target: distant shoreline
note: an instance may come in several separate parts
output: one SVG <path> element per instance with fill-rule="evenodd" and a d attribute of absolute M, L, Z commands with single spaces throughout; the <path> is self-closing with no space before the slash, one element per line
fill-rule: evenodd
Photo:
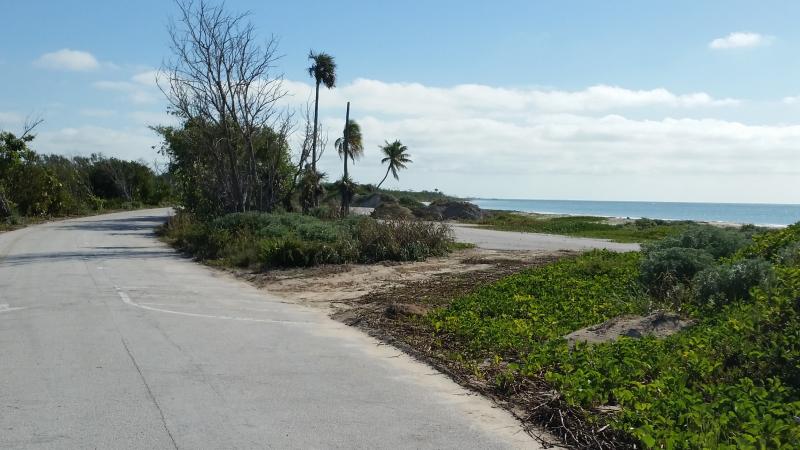
<path fill-rule="evenodd" d="M 706 203 L 610 201 L 541 200 L 487 199 L 487 198 L 472 198 L 466 199 L 486 210 L 504 211 L 543 216 L 564 216 L 571 217 L 588 216 L 625 221 L 645 218 L 673 222 L 687 221 L 710 224 L 718 226 L 739 226 L 751 224 L 757 226 L 769 228 L 783 228 L 800 220 L 800 205 L 782 204 Z M 625 214 L 629 209 L 632 214 Z M 609 212 L 602 210 L 617 210 Z"/>
<path fill-rule="evenodd" d="M 775 224 L 758 224 L 740 223 L 724 221 L 718 221 L 683 219 L 668 219 L 653 217 L 624 217 L 604 215 L 586 214 L 552 213 L 554 212 L 538 212 L 514 210 L 482 209 L 483 211 L 490 212 L 502 212 L 513 213 L 522 215 L 546 218 L 557 217 L 597 217 L 609 220 L 613 224 L 619 224 L 631 222 L 640 219 L 649 219 L 670 222 L 688 222 L 723 227 L 730 227 L 737 228 L 746 225 L 751 225 L 759 227 L 779 229 L 787 227 L 789 225 Z"/>

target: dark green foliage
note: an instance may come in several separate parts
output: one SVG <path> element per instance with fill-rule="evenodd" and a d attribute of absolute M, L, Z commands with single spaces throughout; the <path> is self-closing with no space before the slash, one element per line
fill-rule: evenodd
<path fill-rule="evenodd" d="M 449 228 L 443 225 L 398 221 L 379 222 L 368 217 L 356 217 L 334 220 L 322 220 L 313 216 L 290 213 L 251 213 L 228 214 L 209 222 L 198 221 L 189 214 L 180 213 L 171 219 L 162 232 L 175 246 L 201 259 L 218 261 L 222 264 L 243 267 L 302 267 L 323 264 L 356 263 L 369 263 L 387 260 L 403 261 L 418 260 L 446 254 L 452 241 Z"/>
<path fill-rule="evenodd" d="M 285 135 L 268 128 L 261 128 L 248 135 L 248 144 L 237 141 L 227 134 L 236 126 L 224 127 L 194 119 L 186 121 L 181 128 L 159 127 L 153 129 L 163 137 L 161 152 L 170 158 L 169 172 L 174 179 L 177 199 L 184 208 L 201 217 L 212 218 L 228 213 L 254 210 L 261 211 L 271 211 L 279 205 L 291 183 L 293 168 L 290 160 L 288 143 Z"/>
<path fill-rule="evenodd" d="M 660 249 L 655 249 L 645 253 L 640 266 L 641 280 L 655 296 L 663 297 L 678 284 L 685 284 L 691 281 L 695 274 L 713 265 L 715 260 L 709 253 L 704 250 L 692 248 L 671 247 Z"/>
<path fill-rule="evenodd" d="M 696 274 L 692 281 L 696 301 L 703 307 L 714 307 L 729 302 L 742 299 L 749 299 L 751 289 L 766 282 L 772 271 L 771 265 L 763 259 L 748 259 L 723 263 L 703 270 Z"/>
<path fill-rule="evenodd" d="M 399 197 L 398 201 L 400 205 L 413 210 L 419 208 L 424 207 L 424 204 L 417 200 L 412 197 L 405 195 Z"/>
<path fill-rule="evenodd" d="M 696 225 L 688 228 L 679 234 L 671 236 L 656 242 L 648 244 L 643 249 L 645 253 L 671 248 L 699 249 L 709 253 L 713 258 L 718 258 L 730 256 L 740 249 L 746 246 L 749 242 L 748 232 L 743 232 L 736 229 L 728 229 L 712 226 L 704 226 Z"/>
<path fill-rule="evenodd" d="M 55 155 L 38 155 L 27 146 L 34 140 L 31 134 L 21 139 L 10 133 L 2 132 L 0 136 L 0 218 L 16 215 L 35 217 L 52 217 L 83 214 L 106 209 L 161 204 L 170 196 L 170 186 L 164 178 L 156 176 L 150 168 L 140 163 L 99 156 L 69 158 Z"/>

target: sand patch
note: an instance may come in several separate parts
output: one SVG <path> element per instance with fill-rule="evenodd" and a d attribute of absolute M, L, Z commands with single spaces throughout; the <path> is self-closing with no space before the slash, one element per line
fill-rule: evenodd
<path fill-rule="evenodd" d="M 646 316 L 627 315 L 614 318 L 600 324 L 587 327 L 564 336 L 572 346 L 577 342 L 586 342 L 591 344 L 611 341 L 623 336 L 634 338 L 641 338 L 647 336 L 662 338 L 676 333 L 692 325 L 694 321 L 684 319 L 674 313 L 657 311 Z"/>
<path fill-rule="evenodd" d="M 240 276 L 287 301 L 327 309 L 331 313 L 338 312 L 351 306 L 352 302 L 372 293 L 386 291 L 411 283 L 423 281 L 449 274 L 460 274 L 490 270 L 499 265 L 523 265 L 542 257 L 548 252 L 506 251 L 499 251 L 480 249 L 469 249 L 455 252 L 447 256 L 429 259 L 425 261 L 396 263 L 392 262 L 364 265 L 336 265 L 284 270 L 275 270 L 265 273 L 236 273 Z"/>

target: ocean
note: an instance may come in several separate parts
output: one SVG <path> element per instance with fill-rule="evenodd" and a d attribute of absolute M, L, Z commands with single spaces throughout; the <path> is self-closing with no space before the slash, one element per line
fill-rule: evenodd
<path fill-rule="evenodd" d="M 483 209 L 489 209 L 556 214 L 630 218 L 646 218 L 672 220 L 687 220 L 749 224 L 768 226 L 785 226 L 800 221 L 800 204 L 755 204 L 655 202 L 619 201 L 539 200 L 489 199 L 471 199 L 470 201 Z"/>

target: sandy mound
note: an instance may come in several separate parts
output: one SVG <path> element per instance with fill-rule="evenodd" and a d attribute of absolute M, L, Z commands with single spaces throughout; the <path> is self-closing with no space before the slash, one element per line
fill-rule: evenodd
<path fill-rule="evenodd" d="M 626 315 L 615 318 L 598 325 L 594 325 L 571 333 L 565 336 L 571 345 L 577 342 L 600 343 L 614 340 L 622 336 L 640 338 L 649 335 L 662 338 L 678 332 L 694 323 L 693 321 L 682 318 L 676 314 L 665 312 L 655 312 L 647 316 Z"/>

